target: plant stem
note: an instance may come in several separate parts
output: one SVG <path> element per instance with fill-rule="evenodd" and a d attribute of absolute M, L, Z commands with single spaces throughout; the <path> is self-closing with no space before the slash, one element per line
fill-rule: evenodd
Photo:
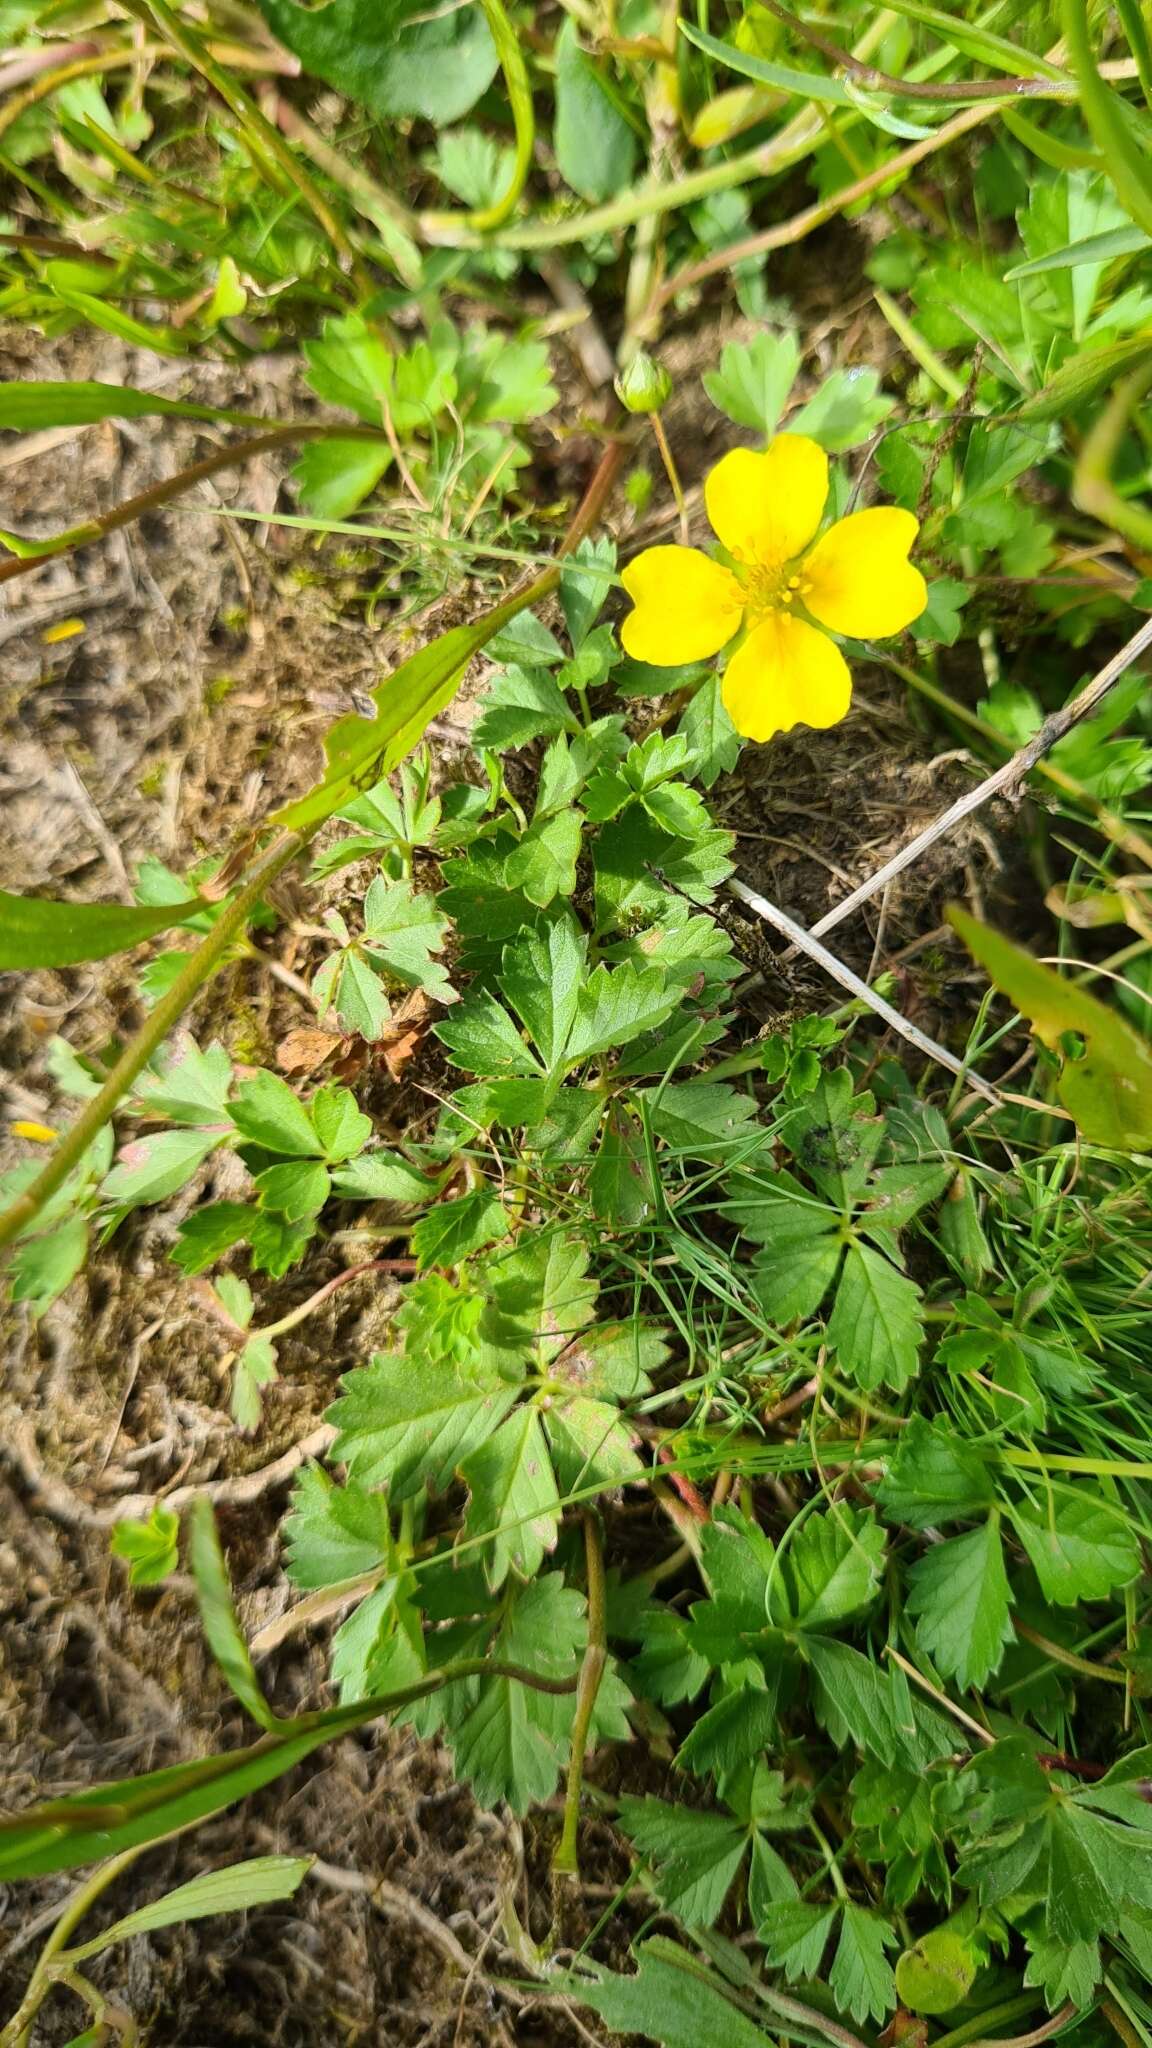
<path fill-rule="evenodd" d="M 143 1068 L 219 966 L 232 943 L 239 936 L 269 883 L 295 861 L 308 845 L 312 832 L 291 834 L 273 844 L 196 949 L 188 955 L 185 966 L 110 1071 L 104 1083 L 63 1138 L 35 1182 L 0 1216 L 0 1246 L 9 1242 L 24 1229 L 67 1178 Z"/>
<path fill-rule="evenodd" d="M 588 1638 L 577 1687 L 561 1837 L 551 1863 L 554 1875 L 576 1877 L 579 1873 L 578 1833 L 583 1772 L 595 1706 L 606 1663 L 606 1588 L 603 1553 L 598 1519 L 593 1508 L 582 1510 L 588 1589 Z"/>
<path fill-rule="evenodd" d="M 678 511 L 681 543 L 687 546 L 689 539 L 689 527 L 685 497 L 681 481 L 663 423 L 658 412 L 653 412 L 650 416 L 653 431 Z"/>
<path fill-rule="evenodd" d="M 416 1271 L 414 1259 L 380 1259 L 364 1261 L 341 1272 L 314 1293 L 304 1302 L 274 1323 L 243 1333 L 246 1342 L 255 1337 L 272 1339 L 283 1335 L 298 1326 L 337 1291 L 354 1278 L 372 1271 L 410 1274 Z"/>
<path fill-rule="evenodd" d="M 474 230 L 484 231 L 499 227 L 513 210 L 523 189 L 532 164 L 535 135 L 535 126 L 530 83 L 518 33 L 509 18 L 502 0 L 479 0 L 497 52 L 513 117 L 515 140 L 515 154 L 509 181 L 504 191 L 493 204 L 469 216 L 469 224 Z"/>
<path fill-rule="evenodd" d="M 139 493 L 98 518 L 56 536 L 31 553 L 0 564 L 0 584 L 33 572 L 44 562 L 107 537 L 111 532 L 137 521 L 142 515 L 180 496 L 196 484 L 222 470 L 242 463 L 251 457 L 308 440 L 331 437 L 377 440 L 385 437 L 381 432 L 368 426 L 348 427 L 339 422 L 288 422 L 267 433 L 214 451 L 210 456 Z"/>
<path fill-rule="evenodd" d="M 146 1845 L 142 1844 L 125 1850 L 99 1866 L 89 1879 L 83 1882 L 66 1902 L 38 1958 L 20 2007 L 0 2033 L 0 2048 L 27 2048 L 32 2024 L 50 1985 L 49 1969 L 53 1959 L 65 1946 L 72 1932 L 94 1903 L 119 1875 L 137 1859 Z"/>
<path fill-rule="evenodd" d="M 1124 1687 L 1128 1685 L 1128 1673 L 1093 1663 L 1049 1639 L 1014 1617 L 1016 1632 L 1023 1639 L 1042 1651 L 1051 1662 L 1075 1671 L 1089 1678 Z"/>

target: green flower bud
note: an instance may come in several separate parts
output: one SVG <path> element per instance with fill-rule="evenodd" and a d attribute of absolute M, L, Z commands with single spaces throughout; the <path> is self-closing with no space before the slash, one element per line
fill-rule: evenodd
<path fill-rule="evenodd" d="M 615 383 L 616 393 L 629 413 L 646 414 L 658 412 L 668 400 L 672 389 L 671 379 L 665 369 L 644 351 L 639 351 Z"/>

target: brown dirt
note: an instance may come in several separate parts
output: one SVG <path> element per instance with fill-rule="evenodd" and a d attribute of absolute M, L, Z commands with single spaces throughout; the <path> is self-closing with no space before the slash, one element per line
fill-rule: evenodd
<path fill-rule="evenodd" d="M 366 624 L 357 568 L 322 584 L 306 537 L 213 517 L 213 501 L 271 511 L 282 499 L 283 462 L 221 475 L 195 499 L 11 585 L 0 625 L 0 697 L 7 734 L 0 787 L 9 832 L 0 859 L 5 886 L 125 900 L 135 862 L 149 852 L 180 867 L 234 839 L 313 775 L 321 730 L 378 677 L 388 628 Z M 265 1467 L 315 1427 L 341 1373 L 368 1350 L 392 1296 L 369 1278 L 344 1289 L 284 1350 L 258 1442 L 235 1436 L 219 1367 L 227 1339 L 166 1257 L 172 1212 L 136 1217 L 38 1324 L 21 1309 L 7 1313 L 8 1378 L 0 1422 L 0 1727 L 9 1745 L 0 1798 L 6 1807 L 247 1739 L 202 1646 L 186 1580 L 134 1594 L 107 1553 L 116 1498 Z M 298 2048 L 386 2041 L 400 2048 L 587 2041 L 555 2004 L 494 1992 L 490 1976 L 527 1974 L 505 1945 L 508 1908 L 536 1940 L 549 1923 L 548 1813 L 528 1827 L 477 1811 L 438 1750 L 399 1731 L 347 1740 L 243 1808 L 147 1855 L 111 1897 L 118 1913 L 201 1870 L 274 1848 L 322 1858 L 319 1876 L 288 1906 L 138 1939 L 93 1973 L 135 2012 L 147 2040 L 171 2048 L 220 2048 L 253 2040 Z M 931 754 L 880 675 L 864 676 L 852 716 L 833 738 L 798 737 L 749 756 L 718 804 L 738 835 L 741 872 L 793 914 L 810 921 L 956 793 L 955 768 Z M 87 428 L 20 462 L 0 448 L 0 524 L 44 532 L 141 489 L 205 447 L 201 430 L 145 422 Z M 129 1029 L 139 1016 L 128 970 L 118 962 L 28 977 L 8 989 L 0 1035 L 12 1116 L 52 1115 L 40 1048 L 58 1030 L 82 1051 Z M 961 890 L 996 851 L 976 827 L 890 900 L 882 930 L 874 907 L 843 934 L 844 955 L 863 968 L 932 930 L 943 890 Z M 288 1603 L 275 1539 L 284 1485 L 221 1520 L 247 1628 L 264 1625 Z M 94 353 L 10 335 L 8 373 L 178 385 L 171 365 L 106 342 Z M 306 1003 L 248 962 L 220 981 L 205 1011 L 259 1046 L 310 1020 Z M 36 1949 L 34 1930 L 69 1885 L 55 1879 L 0 1892 L 0 2011 L 12 2008 Z M 272 359 L 245 370 L 179 365 L 181 393 L 281 414 L 301 401 L 290 367 Z M 324 1629 L 275 1651 L 262 1673 L 278 1709 L 291 1712 L 325 1701 Z M 586 1932 L 624 1868 L 605 1824 L 589 1824 L 588 1891 L 569 1918 Z M 699 404 L 682 398 L 669 424 L 686 476 L 697 478 L 722 445 Z M 281 1284 L 262 1283 L 259 1321 L 284 1312 L 338 1268 L 323 1250 Z M 682 391 L 719 347 L 714 330 L 673 347 Z M 831 309 L 825 346 L 859 356 L 879 343 Z M 62 1999 L 36 2041 L 67 2041 L 76 2009 Z M 637 1748 L 620 1768 L 657 1789 L 663 1769 Z M 828 1001 L 805 968 L 781 1001 Z M 46 645 L 44 632 L 73 618 L 84 633 Z M 604 1954 L 621 1955 L 631 1922 L 623 1915 Z M 282 932 L 274 946 L 290 971 L 297 954 Z M 452 1956 L 483 1957 L 467 1981 Z"/>

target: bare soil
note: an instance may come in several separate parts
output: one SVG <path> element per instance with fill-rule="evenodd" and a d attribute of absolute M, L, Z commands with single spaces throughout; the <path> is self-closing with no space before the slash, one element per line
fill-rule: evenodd
<path fill-rule="evenodd" d="M 179 869 L 234 840 L 314 776 L 323 728 L 377 680 L 388 651 L 387 609 L 368 624 L 360 567 L 299 533 L 220 518 L 219 507 L 292 508 L 284 460 L 230 472 L 143 523 L 9 585 L 0 624 L 2 884 L 81 898 L 128 899 L 136 862 L 152 853 Z M 42 1320 L 9 1310 L 0 1427 L 0 1802 L 9 1807 L 251 1738 L 204 1653 L 188 1582 L 132 1593 L 107 1544 L 122 1499 L 265 1470 L 315 1430 L 340 1376 L 377 1341 L 396 1290 L 372 1276 L 347 1286 L 284 1347 L 258 1440 L 236 1436 L 220 1368 L 228 1337 L 165 1256 L 175 1226 L 173 1208 L 134 1218 Z M 509 1944 L 513 1910 L 529 1942 L 544 1937 L 553 1913 L 547 1859 L 557 1820 L 547 1813 L 527 1825 L 477 1811 L 435 1746 L 376 1730 L 337 1745 L 245 1807 L 143 1857 L 110 1898 L 118 1914 L 199 1871 L 275 1848 L 321 1859 L 297 1903 L 135 1940 L 94 1972 L 136 2014 L 145 2040 L 173 2048 L 387 2042 L 401 2048 L 578 2042 L 600 2036 L 542 1995 L 495 1991 L 490 1978 L 529 1975 Z M 957 794 L 956 757 L 938 757 L 886 680 L 864 673 L 850 719 L 832 736 L 799 735 L 748 755 L 718 799 L 746 879 L 810 923 Z M 105 425 L 0 447 L 0 524 L 41 533 L 118 502 L 205 451 L 205 429 L 142 422 Z M 0 1020 L 9 1117 L 52 1117 L 41 1048 L 58 1031 L 81 1051 L 129 1031 L 140 1015 L 128 967 L 117 961 L 8 980 Z M 928 1028 L 946 1036 L 961 968 L 953 953 L 922 969 L 945 894 L 970 892 L 1000 855 L 983 825 L 941 847 L 934 866 L 844 928 L 841 951 L 860 970 L 908 955 L 903 1000 Z M 289 363 L 178 367 L 116 345 L 42 344 L 21 333 L 6 338 L 9 376 L 98 376 L 283 415 L 304 403 Z M 310 1022 L 308 1003 L 258 961 L 231 968 L 201 1005 L 196 1028 L 266 1058 L 285 1031 Z M 248 1629 L 273 1621 L 288 1605 L 276 1534 L 289 1476 L 284 1469 L 251 1503 L 221 1510 L 221 1526 Z M 722 447 L 722 425 L 692 395 L 723 338 L 711 327 L 670 350 L 681 393 L 668 423 L 686 477 L 696 480 Z M 0 2011 L 11 2011 L 66 1879 L 0 1892 Z M 294 1712 L 326 1700 L 324 1627 L 274 1650 L 262 1672 L 276 1706 Z M 585 1936 L 628 1867 L 605 1822 L 588 1823 L 583 1890 L 564 1908 L 567 1939 Z M 764 966 L 748 1029 L 828 997 L 803 962 L 777 979 L 749 936 L 749 967 Z M 876 360 L 882 341 L 828 291 L 821 348 L 842 358 Z M 284 1312 L 340 1268 L 336 1251 L 322 1248 L 282 1283 L 263 1283 L 260 1321 Z M 660 1790 L 669 1766 L 638 1745 L 602 1766 L 635 1788 Z M 290 977 L 302 957 L 291 927 L 300 885 L 279 897 L 288 922 L 269 944 Z M 76 2008 L 63 1998 L 36 2037 L 47 2048 L 75 2034 Z M 637 1922 L 625 1911 L 596 1952 L 617 1959 Z M 467 702 L 439 730 L 453 752 L 466 740 Z"/>

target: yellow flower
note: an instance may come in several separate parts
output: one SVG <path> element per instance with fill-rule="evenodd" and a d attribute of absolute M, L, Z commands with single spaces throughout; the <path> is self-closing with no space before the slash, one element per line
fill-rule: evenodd
<path fill-rule="evenodd" d="M 816 538 L 828 491 L 828 457 L 818 444 L 804 436 L 781 434 L 763 454 L 738 448 L 723 457 L 704 482 L 707 514 L 727 560 L 722 563 L 693 548 L 665 546 L 644 550 L 621 577 L 634 608 L 622 626 L 622 644 L 631 657 L 658 666 L 676 666 L 716 655 L 742 626 L 741 640 L 728 662 L 722 685 L 723 701 L 739 733 L 760 742 L 799 723 L 825 729 L 846 715 L 851 695 L 851 674 L 839 648 L 820 628 L 856 638 L 882 638 L 899 632 L 920 615 L 928 599 L 924 577 L 906 558 L 919 530 L 914 515 L 898 507 L 877 507 L 850 514 Z"/>

